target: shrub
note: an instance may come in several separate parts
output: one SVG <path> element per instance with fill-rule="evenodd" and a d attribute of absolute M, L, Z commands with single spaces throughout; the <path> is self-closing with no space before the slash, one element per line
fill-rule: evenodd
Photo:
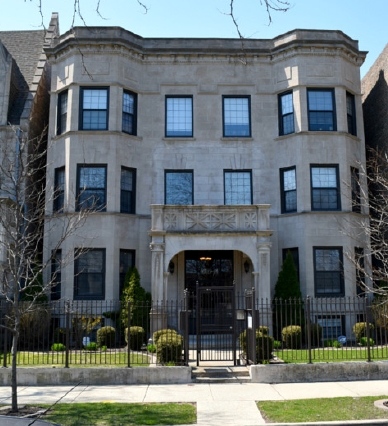
<path fill-rule="evenodd" d="M 156 346 L 159 339 L 162 335 L 166 335 L 170 336 L 178 335 L 178 333 L 173 329 L 162 329 L 153 333 L 153 342 Z"/>
<path fill-rule="evenodd" d="M 324 347 L 330 347 L 341 348 L 342 346 L 342 344 L 336 340 L 334 339 L 328 339 L 324 341 Z"/>
<path fill-rule="evenodd" d="M 274 339 L 268 335 L 268 327 L 259 327 L 256 331 L 256 363 L 261 363 L 268 360 L 272 358 L 272 353 L 274 346 Z M 245 355 L 247 355 L 246 334 L 246 330 L 244 330 L 239 336 L 240 345 Z"/>
<path fill-rule="evenodd" d="M 59 343 L 66 344 L 66 328 L 56 328 L 54 331 L 54 341 Z"/>
<path fill-rule="evenodd" d="M 51 350 L 53 351 L 57 351 L 59 352 L 61 351 L 65 351 L 66 348 L 64 344 L 60 343 L 55 343 L 51 346 Z"/>
<path fill-rule="evenodd" d="M 368 341 L 367 337 L 361 337 L 360 340 L 360 345 L 363 346 L 368 346 Z M 369 338 L 369 345 L 372 346 L 375 344 L 374 340 L 371 338 Z"/>
<path fill-rule="evenodd" d="M 275 339 L 273 343 L 273 347 L 276 351 L 277 350 L 281 349 L 282 345 L 282 343 L 280 341 L 276 340 Z"/>
<path fill-rule="evenodd" d="M 97 342 L 100 347 L 102 346 L 106 346 L 107 348 L 111 348 L 115 346 L 116 331 L 114 327 L 108 326 L 104 326 L 97 330 Z"/>
<path fill-rule="evenodd" d="M 322 335 L 322 328 L 319 324 L 315 323 L 311 323 L 310 325 L 311 341 L 311 345 L 314 346 L 318 346 L 320 341 L 321 341 Z"/>
<path fill-rule="evenodd" d="M 182 336 L 176 333 L 175 334 L 171 333 L 172 334 L 162 334 L 158 339 L 156 347 L 157 361 L 162 364 L 166 364 L 173 365 L 172 363 L 177 364 L 181 364 L 182 360 L 182 352 L 183 340 Z"/>
<path fill-rule="evenodd" d="M 85 350 L 92 351 L 97 351 L 98 347 L 97 343 L 95 342 L 91 342 L 89 343 L 85 346 Z"/>
<path fill-rule="evenodd" d="M 143 345 L 146 336 L 145 331 L 142 327 L 138 326 L 132 326 L 129 331 L 130 339 L 129 341 L 130 349 L 135 351 L 139 351 Z M 126 328 L 125 331 L 125 339 L 128 344 L 128 328 Z"/>
<path fill-rule="evenodd" d="M 282 340 L 285 344 L 288 349 L 300 349 L 301 345 L 302 336 L 301 327 L 297 325 L 290 325 L 288 326 L 283 328 L 282 331 Z"/>
<path fill-rule="evenodd" d="M 151 353 L 155 353 L 156 351 L 156 345 L 152 344 L 149 344 L 147 347 L 147 351 Z"/>
<path fill-rule="evenodd" d="M 367 333 L 367 323 L 365 322 L 358 322 L 360 323 L 355 323 L 352 330 L 355 335 L 356 341 L 358 343 L 360 343 L 360 339 L 363 337 L 366 337 Z M 369 324 L 370 331 L 373 331 L 374 329 L 374 325 L 370 323 Z"/>

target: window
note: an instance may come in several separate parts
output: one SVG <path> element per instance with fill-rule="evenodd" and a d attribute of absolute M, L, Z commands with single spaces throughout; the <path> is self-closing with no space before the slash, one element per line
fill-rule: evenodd
<path fill-rule="evenodd" d="M 53 208 L 54 212 L 63 212 L 64 206 L 64 202 L 65 180 L 65 167 L 63 167 L 55 169 L 54 186 L 54 199 Z"/>
<path fill-rule="evenodd" d="M 51 262 L 51 300 L 59 300 L 61 297 L 61 269 L 62 251 L 57 249 L 53 256 Z"/>
<path fill-rule="evenodd" d="M 130 213 L 135 214 L 135 205 L 136 195 L 135 191 L 136 185 L 136 170 L 123 167 L 121 169 L 121 186 L 120 209 L 120 213 Z"/>
<path fill-rule="evenodd" d="M 364 296 L 365 294 L 365 280 L 364 259 L 364 249 L 361 247 L 355 247 L 355 256 L 356 278 L 356 290 L 357 296 Z"/>
<path fill-rule="evenodd" d="M 251 171 L 224 171 L 224 205 L 247 205 L 252 204 L 252 194 L 251 175 Z"/>
<path fill-rule="evenodd" d="M 223 96 L 223 137 L 251 137 L 250 107 L 250 97 L 248 96 L 233 97 L 229 96 Z"/>
<path fill-rule="evenodd" d="M 359 171 L 357 168 L 351 167 L 351 189 L 352 211 L 354 212 L 361 213 L 361 200 L 359 176 Z"/>
<path fill-rule="evenodd" d="M 133 135 L 137 135 L 137 94 L 132 93 L 128 91 L 123 91 L 123 100 L 122 123 L 122 131 L 129 134 Z"/>
<path fill-rule="evenodd" d="M 335 248 L 327 247 L 323 248 L 319 247 L 314 247 L 314 261 L 315 283 L 315 294 L 317 297 L 322 296 L 327 297 L 344 296 L 343 267 L 343 263 L 342 248 Z"/>
<path fill-rule="evenodd" d="M 191 205 L 194 203 L 193 196 L 193 171 L 181 170 L 182 171 L 176 170 L 178 171 L 165 171 L 165 204 L 170 205 Z"/>
<path fill-rule="evenodd" d="M 75 279 L 74 288 L 74 297 L 76 300 L 87 299 L 103 300 L 105 296 L 105 249 L 90 249 L 89 251 L 82 253 L 76 253 L 76 258 L 74 264 L 74 275 Z"/>
<path fill-rule="evenodd" d="M 311 197 L 312 201 L 312 210 L 340 210 L 340 197 L 338 173 L 338 166 L 311 166 L 311 181 L 312 193 Z"/>
<path fill-rule="evenodd" d="M 193 100 L 191 96 L 166 96 L 166 129 L 165 131 L 166 137 L 193 137 Z"/>
<path fill-rule="evenodd" d="M 135 250 L 127 250 L 123 249 L 121 250 L 120 251 L 120 265 L 119 286 L 120 284 L 119 291 L 120 297 L 121 297 L 124 286 L 125 277 L 127 272 L 130 268 L 135 266 Z"/>
<path fill-rule="evenodd" d="M 308 109 L 309 131 L 332 131 L 336 130 L 335 110 L 334 103 L 334 90 L 332 89 L 327 90 L 321 89 L 307 89 L 308 101 Z"/>
<path fill-rule="evenodd" d="M 108 130 L 108 110 L 109 88 L 81 88 L 80 105 L 81 116 L 80 117 L 80 130 Z"/>
<path fill-rule="evenodd" d="M 67 119 L 68 97 L 68 92 L 67 90 L 58 94 L 57 120 L 57 135 L 59 135 L 66 132 L 67 130 Z"/>
<path fill-rule="evenodd" d="M 296 247 L 294 248 L 286 248 L 282 250 L 282 257 L 283 263 L 286 258 L 288 252 L 290 252 L 292 256 L 296 270 L 297 270 L 298 278 L 298 282 L 299 280 L 299 257 L 298 248 Z"/>
<path fill-rule="evenodd" d="M 289 134 L 294 133 L 294 119 L 293 100 L 293 96 L 292 92 L 287 92 L 279 95 L 279 135 L 285 135 Z"/>
<path fill-rule="evenodd" d="M 347 115 L 348 133 L 349 133 L 355 136 L 357 135 L 356 123 L 355 104 L 355 96 L 348 92 L 346 92 L 346 99 Z"/>
<path fill-rule="evenodd" d="M 323 340 L 331 339 L 333 340 L 337 340 L 339 336 L 346 334 L 344 331 L 345 330 L 344 323 L 344 316 L 319 316 L 316 320 L 317 324 L 319 324 L 322 328 L 322 336 Z"/>
<path fill-rule="evenodd" d="M 296 180 L 296 167 L 284 169 L 280 169 L 281 189 L 281 205 L 282 213 L 288 213 L 297 211 L 297 203 Z"/>
<path fill-rule="evenodd" d="M 106 210 L 106 165 L 78 165 L 77 174 L 77 209 L 88 209 L 102 211 Z"/>

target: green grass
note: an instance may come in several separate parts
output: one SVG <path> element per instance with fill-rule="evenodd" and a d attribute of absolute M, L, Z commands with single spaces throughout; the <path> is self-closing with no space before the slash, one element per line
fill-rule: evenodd
<path fill-rule="evenodd" d="M 58 404 L 54 406 L 52 411 L 40 419 L 66 426 L 73 426 L 90 425 L 101 426 L 154 425 L 175 425 L 196 423 L 196 406 L 188 403 L 183 404 L 173 403 L 149 403 L 145 404 L 137 403 L 130 404 L 124 403 L 84 403 Z"/>
<path fill-rule="evenodd" d="M 279 401 L 268 401 L 258 402 L 257 405 L 267 422 L 289 423 L 327 421 L 365 420 L 380 419 L 388 419 L 388 411 L 374 407 L 374 401 L 382 399 L 388 399 L 388 396 L 376 396 L 374 397 L 360 397 L 358 398 L 350 397 L 310 399 Z"/>
<path fill-rule="evenodd" d="M 341 348 L 324 348 L 312 349 L 312 362 L 335 362 L 358 361 L 366 361 L 368 358 L 367 348 L 361 347 L 345 347 Z M 275 355 L 287 363 L 302 363 L 309 362 L 309 354 L 307 350 L 285 350 L 274 351 Z M 373 347 L 370 349 L 371 359 L 374 360 L 388 360 L 388 347 Z"/>
<path fill-rule="evenodd" d="M 127 366 L 127 352 L 103 352 L 99 351 L 91 352 L 79 350 L 80 351 L 71 351 L 69 355 L 69 365 L 74 368 L 75 367 L 123 367 Z M 17 355 L 17 365 L 20 367 L 26 366 L 31 367 L 64 367 L 65 363 L 65 352 L 39 352 L 39 353 L 24 351 L 19 351 Z M 149 356 L 145 353 L 131 353 L 131 357 L 130 362 L 132 367 L 149 365 Z M 11 366 L 11 354 L 7 353 L 7 365 Z M 3 360 L 3 353 L 0 356 L 0 363 L 2 366 Z"/>

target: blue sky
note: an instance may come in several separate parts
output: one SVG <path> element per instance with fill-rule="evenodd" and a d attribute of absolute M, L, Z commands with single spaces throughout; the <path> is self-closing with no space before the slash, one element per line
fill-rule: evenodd
<path fill-rule="evenodd" d="M 271 38 L 296 28 L 341 30 L 352 38 L 359 41 L 359 49 L 369 51 L 367 59 L 361 70 L 362 77 L 376 59 L 388 41 L 388 27 L 387 23 L 388 7 L 388 0 L 289 0 L 292 8 L 286 13 L 273 13 L 273 23 L 269 25 L 265 9 L 260 4 L 260 0 L 235 0 L 235 14 L 243 36 L 251 38 Z M 136 0 L 100 0 L 100 11 L 105 19 L 100 18 L 95 11 L 98 0 L 80 0 L 83 14 L 87 24 L 91 26 L 120 26 L 144 37 L 213 37 L 230 38 L 237 37 L 236 30 L 227 14 L 230 0 L 141 0 L 149 9 L 146 15 Z M 0 0 L 0 30 L 28 30 L 39 28 L 41 21 L 38 8 L 38 0 Z M 43 5 L 44 22 L 47 26 L 52 12 L 58 12 L 61 34 L 72 26 L 73 0 L 41 0 Z M 77 18 L 74 24 L 82 26 L 82 22 Z"/>

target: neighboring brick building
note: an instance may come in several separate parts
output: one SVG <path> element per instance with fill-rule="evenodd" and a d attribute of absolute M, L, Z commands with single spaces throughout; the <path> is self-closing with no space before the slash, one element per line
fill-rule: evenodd
<path fill-rule="evenodd" d="M 92 249 L 61 271 L 61 293 L 55 297 L 83 300 L 107 300 L 119 298 L 123 275 L 128 266 L 136 265 L 140 271 L 142 286 L 151 291 L 154 300 L 182 299 L 185 288 L 193 289 L 197 280 L 204 285 L 233 285 L 236 293 L 255 287 L 258 298 L 270 298 L 286 251 L 291 250 L 297 265 L 303 295 L 339 297 L 356 295 L 356 273 L 344 253 L 364 250 L 349 234 L 363 212 L 352 201 L 358 200 L 359 190 L 354 182 L 359 162 L 365 164 L 365 153 L 360 84 L 360 68 L 367 53 L 358 51 L 358 43 L 339 31 L 295 30 L 270 40 L 206 39 L 143 38 L 119 27 L 75 28 L 59 37 L 45 50 L 52 68 L 52 78 L 49 138 L 52 144 L 48 160 L 48 188 L 56 188 L 58 196 L 48 207 L 48 216 L 54 211 L 70 215 L 93 204 L 100 210 L 91 215 L 78 233 L 63 244 L 61 256 L 66 256 L 85 246 Z M 45 241 L 46 257 L 50 255 L 56 236 L 51 234 Z M 333 318 L 333 327 L 341 326 L 341 318 Z"/>
<path fill-rule="evenodd" d="M 45 45 L 49 45 L 52 37 L 57 35 L 58 27 L 58 15 L 53 13 L 48 30 L 16 31 L 0 31 L 0 160 L 4 166 L 4 157 L 13 158 L 18 152 L 22 140 L 31 142 L 30 148 L 34 149 L 33 142 L 35 138 L 40 137 L 47 131 L 49 116 L 49 94 L 51 73 L 43 49 Z M 13 184 L 9 185 L 5 176 L 1 175 L 0 180 L 1 214 L 5 217 L 12 219 L 12 210 L 15 199 Z M 7 242 L 4 244 L 0 243 L 0 266 L 1 274 L 5 272 L 7 261 Z M 0 235 L 1 241 L 5 241 L 5 232 L 0 222 Z M 18 202 L 25 203 L 24 199 Z M 19 198 L 22 192 L 20 189 Z"/>
<path fill-rule="evenodd" d="M 388 44 L 384 49 L 366 74 L 362 80 L 362 97 L 364 118 L 365 136 L 366 146 L 375 147 L 387 147 L 388 133 L 388 122 L 387 118 L 388 114 Z"/>

